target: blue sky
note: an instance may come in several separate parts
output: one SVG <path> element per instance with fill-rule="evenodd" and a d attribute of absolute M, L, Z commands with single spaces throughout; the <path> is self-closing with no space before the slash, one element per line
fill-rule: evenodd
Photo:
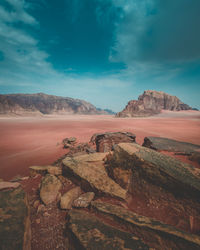
<path fill-rule="evenodd" d="M 62 0 L 0 0 L 0 93 L 32 93 L 41 92 L 63 96 L 67 96 L 86 100 L 101 108 L 110 108 L 118 112 L 132 99 L 136 99 L 145 90 L 150 89 L 164 91 L 170 94 L 178 96 L 184 102 L 194 107 L 200 108 L 200 17 L 199 13 L 200 7 L 200 0 Z"/>

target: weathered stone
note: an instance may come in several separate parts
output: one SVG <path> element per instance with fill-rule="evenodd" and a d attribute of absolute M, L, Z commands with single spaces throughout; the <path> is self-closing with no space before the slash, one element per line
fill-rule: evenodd
<path fill-rule="evenodd" d="M 196 151 L 196 150 L 200 150 L 200 146 L 198 145 L 193 144 L 185 142 L 183 142 L 171 139 L 160 137 L 145 137 L 144 140 L 143 146 L 160 151 L 162 151 L 179 152 L 187 154 L 190 154 Z"/>
<path fill-rule="evenodd" d="M 134 144 L 136 136 L 133 134 L 129 132 L 105 132 L 107 133 L 95 134 L 91 137 L 91 142 L 96 144 L 96 148 L 97 152 L 107 152 L 112 150 L 114 145 L 117 144 L 124 142 L 129 142 L 129 143 L 133 142 Z"/>
<path fill-rule="evenodd" d="M 136 144 L 126 143 L 121 143 L 115 147 L 114 155 L 110 156 L 107 162 L 107 168 L 110 173 L 109 173 L 118 183 L 119 176 L 115 176 L 113 169 L 118 168 L 125 170 L 131 170 L 129 178 L 129 192 L 134 193 L 134 188 L 137 188 L 134 183 L 142 182 L 144 180 L 151 183 L 172 191 L 174 193 L 178 193 L 182 194 L 189 193 L 190 196 L 200 197 L 200 178 L 195 172 L 195 168 L 188 164 L 181 162 L 178 160 L 160 153 L 148 148 L 146 148 Z"/>
<path fill-rule="evenodd" d="M 120 250 L 142 249 L 144 250 L 149 248 L 146 244 L 132 234 L 115 228 L 103 222 L 95 216 L 87 213 L 83 211 L 71 210 L 68 215 L 68 223 L 67 225 L 74 239 L 75 249 L 92 249 L 101 250 L 99 249 L 109 250 L 113 249 Z"/>
<path fill-rule="evenodd" d="M 61 175 L 62 173 L 62 169 L 56 166 L 47 165 L 45 166 L 31 166 L 29 167 L 30 171 L 30 176 L 32 176 L 32 177 L 37 175 L 38 174 L 44 175 L 48 173 L 54 175 Z"/>
<path fill-rule="evenodd" d="M 92 200 L 94 199 L 95 195 L 93 192 L 89 192 L 85 193 L 80 196 L 75 200 L 74 199 L 73 206 L 76 207 L 84 207 L 84 208 L 88 207 Z"/>
<path fill-rule="evenodd" d="M 43 202 L 47 205 L 57 200 L 59 196 L 59 191 L 62 186 L 62 185 L 59 179 L 53 175 L 47 174 L 43 179 L 41 183 L 40 193 L 40 197 Z"/>
<path fill-rule="evenodd" d="M 28 217 L 28 209 L 26 203 L 26 198 L 23 190 L 20 186 L 19 188 L 12 190 L 1 191 L 0 194 L 0 249 L 4 250 L 22 250 L 20 249 L 29 250 L 31 236 L 30 225 Z"/>
<path fill-rule="evenodd" d="M 75 199 L 76 199 L 80 196 L 81 192 L 81 191 L 80 187 L 77 187 L 73 188 L 67 192 L 61 197 L 60 204 L 61 209 L 71 209 L 73 203 Z"/>
<path fill-rule="evenodd" d="M 149 116 L 157 114 L 161 112 L 161 110 L 169 110 L 174 111 L 187 110 L 191 110 L 192 108 L 186 104 L 185 104 L 179 100 L 176 96 L 172 96 L 168 94 L 161 91 L 146 90 L 148 91 L 144 91 L 144 93 L 138 97 L 138 100 L 133 100 L 129 101 L 126 107 L 120 112 L 116 114 L 116 117 L 136 117 Z"/>
<path fill-rule="evenodd" d="M 193 153 L 189 156 L 189 160 L 196 162 L 199 164 L 200 164 L 200 152 L 195 152 Z"/>
<path fill-rule="evenodd" d="M 85 184 L 89 185 L 90 189 L 95 190 L 93 191 L 103 193 L 105 194 L 123 199 L 126 199 L 126 190 L 123 189 L 116 183 L 110 178 L 108 176 L 104 166 L 104 161 L 103 161 L 106 155 L 106 153 L 95 153 L 93 154 L 83 155 L 75 157 L 68 157 L 63 160 L 63 173 L 64 175 L 68 175 L 70 177 L 74 177 L 80 181 L 81 181 L 81 184 Z"/>
<path fill-rule="evenodd" d="M 75 144 L 76 144 L 76 138 L 74 137 L 69 137 L 71 138 L 67 138 L 63 139 L 62 144 L 63 142 L 63 146 L 64 148 L 68 148 Z"/>
<path fill-rule="evenodd" d="M 7 189 L 14 189 L 19 187 L 20 185 L 20 183 L 15 182 L 11 182 L 1 181 L 0 184 L 0 190 Z"/>
<path fill-rule="evenodd" d="M 136 236 L 140 238 L 145 241 L 148 245 L 157 249 L 186 249 L 184 250 L 191 249 L 200 249 L 200 236 L 195 235 L 184 232 L 173 227 L 162 223 L 153 219 L 139 215 L 119 206 L 109 204 L 103 202 L 93 201 L 91 206 L 98 211 L 107 215 L 111 216 L 112 219 L 117 220 L 121 223 L 131 227 Z"/>

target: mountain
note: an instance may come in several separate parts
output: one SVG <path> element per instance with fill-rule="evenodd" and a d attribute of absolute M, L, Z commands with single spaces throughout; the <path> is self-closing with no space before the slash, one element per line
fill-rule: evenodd
<path fill-rule="evenodd" d="M 102 112 L 102 114 L 107 114 L 112 115 L 117 114 L 115 112 L 110 109 L 105 109 L 97 108 L 98 111 Z"/>
<path fill-rule="evenodd" d="M 180 99 L 175 96 L 170 95 L 161 91 L 146 90 L 143 94 L 139 96 L 138 100 L 133 100 L 129 101 L 126 107 L 120 112 L 115 115 L 118 117 L 138 117 L 149 116 L 153 115 L 158 114 L 163 110 L 179 111 L 182 110 L 192 110 L 192 108 L 188 105 L 183 103 Z"/>
<path fill-rule="evenodd" d="M 33 114 L 86 114 L 101 114 L 101 112 L 97 110 L 95 106 L 83 100 L 75 99 L 67 97 L 60 97 L 52 95 L 48 95 L 43 93 L 38 93 L 36 94 L 12 94 L 0 95 L 0 114 L 12 114 L 16 115 Z"/>

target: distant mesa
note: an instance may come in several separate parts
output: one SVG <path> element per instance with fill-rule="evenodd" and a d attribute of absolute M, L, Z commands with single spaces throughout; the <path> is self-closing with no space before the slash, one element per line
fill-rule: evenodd
<path fill-rule="evenodd" d="M 101 110 L 96 108 L 95 106 L 90 103 L 83 100 L 75 99 L 67 97 L 61 97 L 52 95 L 48 95 L 43 93 L 38 93 L 34 94 L 12 94 L 0 95 L 0 114 L 19 115 L 28 115 L 59 114 L 111 114 L 105 110 Z"/>
<path fill-rule="evenodd" d="M 146 90 L 143 94 L 138 97 L 138 100 L 133 100 L 129 101 L 126 107 L 120 112 L 116 114 L 116 117 L 143 117 L 155 115 L 161 113 L 162 110 L 178 111 L 185 110 L 197 110 L 192 108 L 188 105 L 183 103 L 180 99 L 175 96 L 170 95 L 161 91 Z"/>

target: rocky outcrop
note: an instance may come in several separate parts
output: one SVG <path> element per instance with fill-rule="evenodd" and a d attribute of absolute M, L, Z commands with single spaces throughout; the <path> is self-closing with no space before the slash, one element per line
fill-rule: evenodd
<path fill-rule="evenodd" d="M 126 199 L 126 191 L 122 188 L 108 176 L 104 166 L 104 159 L 107 154 L 105 153 L 92 153 L 94 154 L 83 155 L 72 157 L 66 157 L 63 161 L 63 174 L 68 177 L 76 179 L 81 184 L 83 189 L 87 191 L 93 190 L 98 193 L 102 193 L 109 196 L 116 197 L 122 199 Z"/>
<path fill-rule="evenodd" d="M 162 223 L 153 219 L 143 216 L 139 215 L 119 206 L 103 202 L 96 201 L 92 202 L 92 206 L 95 210 L 107 215 L 121 223 L 122 223 L 132 228 L 132 233 L 134 234 L 151 247 L 153 247 L 156 249 L 198 249 L 200 246 L 200 237 L 196 235 L 190 234 L 183 231 L 177 229 L 173 227 Z"/>
<path fill-rule="evenodd" d="M 28 229 L 29 223 L 27 223 L 28 217 L 28 210 L 27 205 L 25 201 L 26 197 L 25 193 L 21 187 L 13 190 L 0 191 L 0 249 L 13 250 L 13 249 L 20 250 L 22 249 L 27 250 L 29 249 L 31 236 L 30 227 Z"/>
<path fill-rule="evenodd" d="M 200 146 L 198 145 L 193 144 L 185 142 L 183 142 L 175 140 L 162 137 L 145 137 L 144 140 L 143 146 L 146 147 L 160 151 L 178 152 L 181 153 L 190 155 L 190 154 L 195 152 L 196 151 L 200 151 Z"/>
<path fill-rule="evenodd" d="M 36 176 L 37 174 L 46 175 L 48 173 L 52 175 L 61 175 L 62 173 L 62 169 L 60 167 L 48 165 L 43 165 L 45 166 L 30 166 L 29 168 L 30 172 L 30 176 Z"/>
<path fill-rule="evenodd" d="M 90 142 L 94 144 L 96 144 L 96 148 L 97 152 L 107 152 L 112 150 L 114 145 L 124 142 L 130 143 L 134 143 L 135 141 L 136 136 L 133 134 L 129 132 L 108 132 L 104 133 L 94 134 L 91 138 Z"/>
<path fill-rule="evenodd" d="M 122 250 L 141 249 L 146 250 L 150 248 L 143 242 L 132 234 L 118 229 L 111 226 L 105 223 L 99 219 L 95 216 L 83 211 L 71 210 L 68 216 L 68 225 L 67 225 L 74 240 L 75 249 L 101 249 L 108 250 L 113 249 Z"/>
<path fill-rule="evenodd" d="M 124 110 L 116 114 L 117 117 L 136 117 L 151 116 L 157 114 L 158 114 L 163 110 L 179 111 L 182 110 L 191 110 L 192 108 L 186 104 L 182 102 L 175 96 L 170 95 L 165 93 L 161 91 L 156 91 L 148 90 L 143 92 L 143 94 L 139 96 L 138 100 L 130 100 Z"/>
<path fill-rule="evenodd" d="M 15 114 L 19 115 L 30 114 L 41 114 L 39 115 L 46 114 L 101 114 L 101 112 L 97 110 L 95 106 L 83 100 L 75 99 L 67 97 L 60 97 L 52 95 L 43 94 L 42 92 L 37 94 L 14 94 L 0 95 L 0 114 Z"/>
<path fill-rule="evenodd" d="M 81 195 L 75 200 L 74 199 L 73 206 L 79 208 L 77 207 L 81 207 L 85 208 L 89 206 L 90 202 L 94 199 L 95 195 L 95 193 L 93 192 L 89 192 L 85 193 Z"/>

